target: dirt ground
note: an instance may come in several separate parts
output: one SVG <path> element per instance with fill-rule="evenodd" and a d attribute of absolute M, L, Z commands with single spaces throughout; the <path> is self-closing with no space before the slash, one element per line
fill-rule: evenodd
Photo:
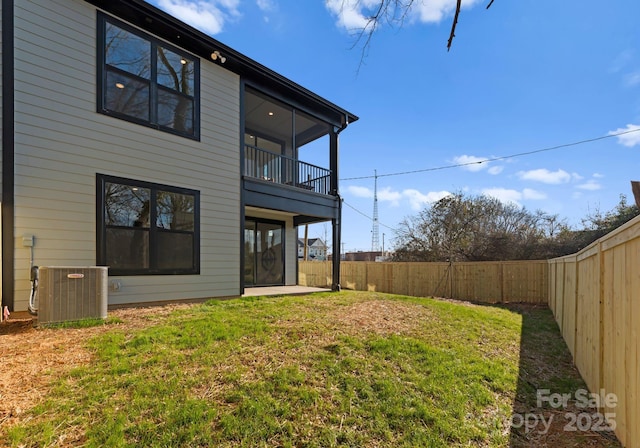
<path fill-rule="evenodd" d="M 57 329 L 35 328 L 33 318 L 23 313 L 11 317 L 8 321 L 0 323 L 0 426 L 16 424 L 24 417 L 24 413 L 40 402 L 49 392 L 52 382 L 64 372 L 90 362 L 92 354 L 84 348 L 84 341 L 96 335 L 118 328 L 128 332 L 156 324 L 175 310 L 193 306 L 188 304 L 173 304 L 164 306 L 109 310 L 109 316 L 121 322 L 115 324 L 79 329 Z M 376 300 L 355 304 L 349 312 L 335 317 L 344 326 L 373 329 L 386 335 L 407 330 L 415 321 L 415 307 Z M 512 440 L 513 447 L 588 447 L 599 448 L 620 446 L 611 432 L 588 434 L 587 440 L 574 438 L 574 434 L 564 431 L 561 418 L 556 418 L 548 433 L 541 437 L 536 431 L 524 440 L 518 437 Z"/>
<path fill-rule="evenodd" d="M 84 341 L 95 335 L 113 330 L 115 327 L 127 330 L 134 330 L 153 325 L 176 309 L 190 307 L 186 304 L 173 304 L 160 307 L 127 308 L 109 311 L 109 317 L 120 319 L 122 323 L 79 329 L 58 329 L 36 328 L 33 319 L 27 313 L 18 313 L 0 324 L 0 426 L 9 425 L 20 420 L 22 413 L 38 404 L 42 398 L 46 396 L 50 389 L 52 381 L 64 372 L 87 363 L 91 360 L 91 353 L 84 348 Z"/>

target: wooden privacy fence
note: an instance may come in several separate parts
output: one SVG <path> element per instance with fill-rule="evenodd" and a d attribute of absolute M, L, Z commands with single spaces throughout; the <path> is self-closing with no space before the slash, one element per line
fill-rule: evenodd
<path fill-rule="evenodd" d="M 543 304 L 548 304 L 548 261 L 483 262 L 433 263 L 347 262 L 343 261 L 341 265 L 341 288 L 365 291 L 374 291 L 422 297 L 434 296 L 469 300 L 488 303 L 521 302 Z M 305 286 L 326 287 L 332 284 L 332 273 L 331 262 L 299 261 L 299 284 Z"/>
<path fill-rule="evenodd" d="M 592 393 L 614 394 L 618 397 L 616 406 L 601 408 L 600 412 L 613 414 L 618 438 L 627 447 L 640 447 L 640 216 L 614 231 L 576 254 L 555 259 L 549 261 L 549 305 L 553 312 L 576 365 Z"/>

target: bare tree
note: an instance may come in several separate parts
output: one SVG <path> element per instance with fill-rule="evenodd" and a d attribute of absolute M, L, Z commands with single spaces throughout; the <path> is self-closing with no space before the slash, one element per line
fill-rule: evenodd
<path fill-rule="evenodd" d="M 379 0 L 370 10 L 370 15 L 366 17 L 366 24 L 359 30 L 357 43 L 364 41 L 363 52 L 368 47 L 375 32 L 382 23 L 387 23 L 393 25 L 398 25 L 402 26 L 407 16 L 414 5 L 416 0 Z M 451 27 L 450 34 L 447 43 L 447 52 L 451 49 L 462 5 L 462 0 L 456 0 L 456 5 Z M 486 9 L 490 8 L 495 0 L 489 0 Z M 343 7 L 346 5 L 344 0 Z"/>
<path fill-rule="evenodd" d="M 533 213 L 514 204 L 505 204 L 494 198 L 486 196 L 468 196 L 458 193 L 446 197 L 420 212 L 417 216 L 405 219 L 400 225 L 394 259 L 398 261 L 469 261 L 533 259 L 542 257 L 549 231 L 550 222 L 558 228 L 557 217 L 553 217 L 539 211 Z"/>

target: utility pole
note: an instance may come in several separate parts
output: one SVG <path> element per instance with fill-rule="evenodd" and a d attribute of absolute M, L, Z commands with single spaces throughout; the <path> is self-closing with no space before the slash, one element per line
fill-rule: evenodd
<path fill-rule="evenodd" d="M 384 250 L 385 244 L 385 233 L 383 233 L 382 236 L 382 255 L 384 258 L 385 254 L 385 248 Z"/>
<path fill-rule="evenodd" d="M 303 254 L 303 259 L 304 261 L 308 261 L 308 224 L 305 224 L 304 238 L 303 243 L 304 243 Z"/>

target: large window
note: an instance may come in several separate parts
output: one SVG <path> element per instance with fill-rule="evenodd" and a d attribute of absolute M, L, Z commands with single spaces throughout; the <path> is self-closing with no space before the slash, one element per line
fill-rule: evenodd
<path fill-rule="evenodd" d="M 199 60 L 187 54 L 106 15 L 98 14 L 99 43 L 98 54 L 98 112 L 195 139 L 199 138 Z"/>
<path fill-rule="evenodd" d="M 109 266 L 111 275 L 167 274 L 199 274 L 199 192 L 197 191 L 109 176 L 98 174 L 97 179 L 97 264 Z"/>

